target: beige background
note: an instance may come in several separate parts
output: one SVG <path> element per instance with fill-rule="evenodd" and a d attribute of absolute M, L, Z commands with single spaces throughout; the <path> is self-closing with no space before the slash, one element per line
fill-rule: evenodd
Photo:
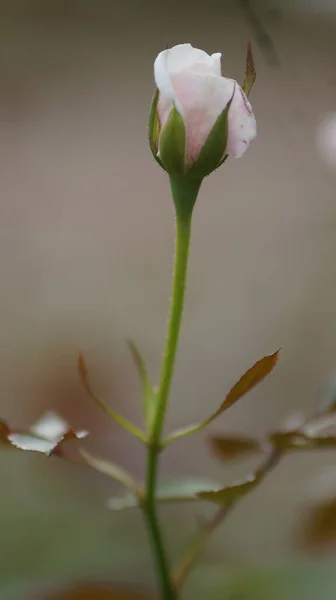
<path fill-rule="evenodd" d="M 308 10 L 310 4 L 293 6 L 293 15 L 275 3 L 255 3 L 252 14 L 246 3 L 209 1 L 205 3 L 81 2 L 19 2 L 3 3 L 0 15 L 0 149 L 1 213 L 0 225 L 1 415 L 14 425 L 27 426 L 47 408 L 57 409 L 75 426 L 91 429 L 89 448 L 118 459 L 140 477 L 144 457 L 137 444 L 102 416 L 81 390 L 76 371 L 77 349 L 84 351 L 96 388 L 117 410 L 139 422 L 139 388 L 125 341 L 132 336 L 142 349 L 154 378 L 158 375 L 169 297 L 174 233 L 172 205 L 166 175 L 153 161 L 146 142 L 147 113 L 153 88 L 152 62 L 163 46 L 187 41 L 210 52 L 223 51 L 223 74 L 243 80 L 246 39 L 252 39 L 258 75 L 251 99 L 258 123 L 258 137 L 242 160 L 231 160 L 204 184 L 195 213 L 186 313 L 167 425 L 168 430 L 201 418 L 219 403 L 229 386 L 259 357 L 282 347 L 280 363 L 272 377 L 212 426 L 212 431 L 263 433 L 296 410 L 312 411 L 328 378 L 336 368 L 335 201 L 335 172 L 324 163 L 315 147 L 318 127 L 324 114 L 335 109 L 335 17 Z M 5 483 L 0 517 L 7 547 L 5 567 L 10 580 L 25 578 L 27 557 L 61 544 L 48 529 L 81 504 L 88 521 L 100 518 L 100 508 L 115 485 L 36 456 L 1 455 L 0 467 Z M 293 532 L 307 497 L 306 487 L 320 465 L 333 465 L 335 454 L 288 459 L 270 479 L 234 513 L 222 535 L 218 534 L 207 560 L 219 564 L 219 549 L 245 560 L 281 560 L 291 552 Z M 205 475 L 226 482 L 247 471 L 248 465 L 224 467 L 205 454 L 202 435 L 174 444 L 162 462 L 163 475 Z M 132 567 L 149 569 L 142 522 L 138 515 L 112 516 L 104 512 L 103 518 L 111 525 L 111 537 L 125 535 L 126 550 L 133 548 Z M 185 508 L 165 510 L 166 519 L 179 524 L 176 546 L 193 524 Z M 255 14 L 264 28 L 255 32 Z"/>

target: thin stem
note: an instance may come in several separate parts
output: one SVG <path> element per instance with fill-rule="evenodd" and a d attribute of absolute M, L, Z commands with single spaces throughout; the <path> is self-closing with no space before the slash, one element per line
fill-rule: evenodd
<path fill-rule="evenodd" d="M 194 204 L 202 181 L 171 181 L 171 186 L 176 212 L 176 239 L 172 297 L 170 311 L 167 336 L 163 358 L 156 408 L 148 446 L 145 509 L 149 533 L 151 538 L 157 569 L 160 584 L 162 600 L 174 600 L 177 595 L 170 575 L 169 562 L 166 554 L 157 512 L 156 497 L 158 458 L 161 447 L 161 438 L 174 369 L 177 348 L 184 303 L 190 240 L 192 213 Z"/>
<path fill-rule="evenodd" d="M 158 450 L 149 445 L 148 452 L 147 473 L 145 506 L 145 512 L 148 529 L 152 545 L 154 557 L 156 562 L 157 574 L 158 576 L 162 600 L 173 600 L 176 596 L 172 581 L 170 575 L 170 569 L 162 535 L 158 515 L 155 495 L 156 487 L 156 481 Z"/>

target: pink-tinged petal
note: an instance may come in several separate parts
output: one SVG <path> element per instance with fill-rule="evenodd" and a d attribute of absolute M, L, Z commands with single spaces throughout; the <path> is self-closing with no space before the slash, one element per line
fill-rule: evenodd
<path fill-rule="evenodd" d="M 174 102 L 178 111 L 182 114 L 182 109 L 176 102 L 174 89 L 172 85 L 170 73 L 167 66 L 167 60 L 169 49 L 160 53 L 157 57 L 154 63 L 154 76 L 156 85 L 159 91 L 159 96 L 158 109 L 160 123 L 162 127 L 168 116 L 167 109 L 170 100 L 170 108 Z"/>
<path fill-rule="evenodd" d="M 229 112 L 227 153 L 231 156 L 237 158 L 241 157 L 244 154 L 248 147 L 250 142 L 256 137 L 256 122 L 251 105 L 243 91 L 240 87 L 238 83 L 236 83 L 236 89 Z"/>
<path fill-rule="evenodd" d="M 187 144 L 186 153 L 186 159 L 188 164 L 192 164 L 197 158 L 217 119 L 229 101 L 232 95 L 235 83 L 233 80 L 213 75 L 205 75 L 188 71 L 176 74 L 172 74 L 171 80 L 174 90 L 175 97 L 182 108 L 186 131 Z"/>
<path fill-rule="evenodd" d="M 172 76 L 178 73 L 196 72 L 204 75 L 208 74 L 221 75 L 221 53 L 216 53 L 210 56 L 202 50 L 194 48 L 189 44 L 181 44 L 169 49 L 161 52 L 157 57 L 154 64 L 154 76 L 157 87 L 160 93 L 158 107 L 159 120 L 162 128 L 168 117 L 172 107 L 174 104 L 183 118 L 183 108 L 176 95 L 171 79 Z"/>

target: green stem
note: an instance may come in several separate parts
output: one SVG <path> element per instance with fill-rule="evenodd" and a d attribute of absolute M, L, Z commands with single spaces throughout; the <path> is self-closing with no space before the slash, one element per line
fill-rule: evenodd
<path fill-rule="evenodd" d="M 184 303 L 190 240 L 192 213 L 201 183 L 201 180 L 177 181 L 171 180 L 171 187 L 176 213 L 176 244 L 172 296 L 167 336 L 163 358 L 159 388 L 157 396 L 157 405 L 148 447 L 145 509 L 149 533 L 151 538 L 161 590 L 161 600 L 174 600 L 177 596 L 170 573 L 169 564 L 166 554 L 157 512 L 156 495 L 158 460 L 162 433 L 173 375 Z"/>

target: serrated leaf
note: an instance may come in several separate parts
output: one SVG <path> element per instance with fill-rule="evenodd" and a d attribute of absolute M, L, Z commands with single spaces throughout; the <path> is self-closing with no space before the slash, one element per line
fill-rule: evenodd
<path fill-rule="evenodd" d="M 247 97 L 250 93 L 256 78 L 256 73 L 254 59 L 253 55 L 252 50 L 251 42 L 249 41 L 247 46 L 246 63 L 246 69 L 244 82 L 242 88 Z"/>
<path fill-rule="evenodd" d="M 253 474 L 252 476 L 236 483 L 230 486 L 215 490 L 202 492 L 197 493 L 198 498 L 202 500 L 209 501 L 218 505 L 230 507 L 252 490 L 259 484 L 260 478 Z"/>
<path fill-rule="evenodd" d="M 188 479 L 186 480 L 181 480 L 159 483 L 156 490 L 156 501 L 162 503 L 189 502 L 198 501 L 198 492 L 202 491 L 205 492 L 210 490 L 219 485 L 207 480 L 197 479 Z M 113 510 L 123 510 L 133 508 L 138 506 L 137 498 L 132 494 L 128 494 L 123 496 L 111 498 L 108 502 L 108 507 Z"/>
<path fill-rule="evenodd" d="M 137 437 L 142 441 L 146 442 L 146 436 L 143 431 L 142 431 L 130 422 L 119 415 L 110 409 L 93 391 L 90 384 L 87 369 L 83 355 L 79 352 L 78 359 L 78 369 L 82 384 L 84 388 L 88 394 L 100 407 L 110 418 L 116 422 L 126 430 L 133 435 Z"/>
<path fill-rule="evenodd" d="M 209 424 L 223 412 L 232 406 L 257 385 L 270 374 L 276 365 L 278 358 L 279 350 L 271 355 L 267 355 L 255 363 L 239 380 L 231 389 L 217 410 L 204 421 L 197 425 L 188 426 L 178 430 L 169 435 L 163 442 L 163 446 L 175 440 L 186 436 L 201 430 Z"/>
<path fill-rule="evenodd" d="M 212 450 L 217 457 L 222 460 L 228 460 L 260 452 L 261 448 L 260 441 L 254 438 L 238 436 L 215 436 L 210 438 L 209 442 Z"/>
<path fill-rule="evenodd" d="M 279 351 L 278 351 L 273 354 L 264 357 L 255 363 L 239 380 L 231 389 L 220 406 L 211 417 L 208 418 L 206 422 L 207 424 L 213 420 L 223 412 L 232 406 L 257 385 L 270 374 L 276 365 L 278 359 Z"/>
<path fill-rule="evenodd" d="M 41 452 L 49 456 L 52 454 L 61 454 L 61 447 L 65 442 L 75 439 L 81 439 L 86 436 L 88 432 L 84 431 L 74 431 L 65 420 L 55 413 L 48 412 L 34 425 L 26 431 L 20 430 L 11 430 L 6 423 L 0 422 L 0 443 L 14 447 L 21 450 Z"/>
<path fill-rule="evenodd" d="M 103 474 L 117 481 L 133 492 L 136 496 L 139 499 L 143 494 L 141 486 L 136 480 L 136 479 L 120 466 L 108 460 L 94 456 L 82 447 L 79 452 L 82 457 L 89 466 Z"/>
<path fill-rule="evenodd" d="M 128 343 L 134 362 L 136 366 L 141 383 L 142 389 L 142 410 L 148 432 L 150 431 L 152 422 L 154 416 L 156 404 L 156 395 L 151 383 L 145 364 L 144 360 L 137 346 L 131 340 Z"/>

